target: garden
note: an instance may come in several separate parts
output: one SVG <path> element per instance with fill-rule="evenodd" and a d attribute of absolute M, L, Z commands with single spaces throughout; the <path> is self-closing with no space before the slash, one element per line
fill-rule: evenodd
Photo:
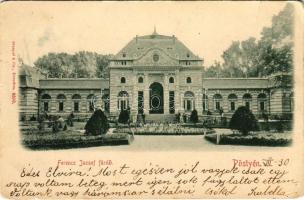
<path fill-rule="evenodd" d="M 117 128 L 112 132 L 117 133 L 125 133 L 137 135 L 204 135 L 214 133 L 214 130 L 200 127 L 182 125 L 180 124 L 168 124 L 156 123 L 153 123 L 149 124 L 145 124 L 142 126 L 126 128 L 126 127 Z"/>
<path fill-rule="evenodd" d="M 101 110 L 96 110 L 91 117 L 86 123 L 82 122 L 73 122 L 73 119 L 69 116 L 67 120 L 62 120 L 64 119 L 60 117 L 48 116 L 42 116 L 36 121 L 21 122 L 20 126 L 22 135 L 21 139 L 24 146 L 31 149 L 61 149 L 74 148 L 98 146 L 113 145 L 128 145 L 134 140 L 133 136 L 126 133 L 113 133 L 109 126 L 107 118 Z"/>
<path fill-rule="evenodd" d="M 239 145 L 262 146 L 289 146 L 292 142 L 291 125 L 290 121 L 269 121 L 259 122 L 247 107 L 242 106 L 237 109 L 227 124 L 229 124 L 229 129 L 214 129 L 209 127 L 207 122 L 198 119 L 197 112 L 193 111 L 188 121 L 179 123 L 147 123 L 143 122 L 137 123 L 131 123 L 129 111 L 125 110 L 121 112 L 117 120 L 109 119 L 101 110 L 95 110 L 91 117 L 85 122 L 73 119 L 73 112 L 65 121 L 62 117 L 46 116 L 42 116 L 36 121 L 19 122 L 22 134 L 22 144 L 26 147 L 32 149 L 61 149 L 100 146 L 113 145 L 129 145 L 134 141 L 135 135 L 144 136 L 179 136 L 202 136 L 194 140 L 206 140 L 212 143 L 222 145 Z"/>
<path fill-rule="evenodd" d="M 291 145 L 292 141 L 292 137 L 291 124 L 289 120 L 287 124 L 282 121 L 273 121 L 269 122 L 268 120 L 259 124 L 255 117 L 247 107 L 241 105 L 236 111 L 233 115 L 229 123 L 229 127 L 232 131 L 232 133 L 212 134 L 205 136 L 205 139 L 213 143 L 221 145 L 237 145 L 260 146 L 287 146 Z"/>

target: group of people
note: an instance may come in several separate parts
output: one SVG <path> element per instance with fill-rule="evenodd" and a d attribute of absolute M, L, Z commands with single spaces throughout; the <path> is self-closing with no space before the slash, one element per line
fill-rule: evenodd
<path fill-rule="evenodd" d="M 71 112 L 67 119 L 67 121 L 61 116 L 48 115 L 45 111 L 43 114 L 38 116 L 38 120 L 37 120 L 39 124 L 38 125 L 38 129 L 40 130 L 44 129 L 45 124 L 47 124 L 49 128 L 52 127 L 52 131 L 54 132 L 58 132 L 60 129 L 65 130 L 67 130 L 67 125 L 72 126 L 73 126 L 73 121 L 74 117 L 75 117 L 73 112 Z M 44 122 L 49 121 L 46 123 Z"/>

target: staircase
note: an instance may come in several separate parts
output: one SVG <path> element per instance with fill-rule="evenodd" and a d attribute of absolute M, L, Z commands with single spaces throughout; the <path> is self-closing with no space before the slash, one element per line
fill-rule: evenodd
<path fill-rule="evenodd" d="M 176 120 L 176 115 L 174 114 L 146 114 L 145 119 L 146 123 L 174 123 Z"/>

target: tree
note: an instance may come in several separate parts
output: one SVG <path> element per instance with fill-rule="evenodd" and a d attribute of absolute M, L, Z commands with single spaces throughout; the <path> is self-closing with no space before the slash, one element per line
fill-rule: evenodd
<path fill-rule="evenodd" d="M 127 124 L 129 121 L 130 116 L 129 115 L 129 111 L 127 110 L 121 110 L 120 114 L 119 115 L 118 122 L 120 123 Z"/>
<path fill-rule="evenodd" d="M 244 41 L 233 41 L 231 45 L 223 52 L 222 57 L 224 62 L 220 65 L 211 65 L 205 72 L 205 77 L 254 77 L 267 76 L 282 72 L 293 72 L 293 42 L 294 12 L 294 8 L 292 4 L 288 3 L 283 10 L 273 17 L 271 26 L 263 28 L 260 41 L 252 37 Z"/>
<path fill-rule="evenodd" d="M 77 73 L 77 76 L 81 78 L 100 77 L 108 77 L 109 75 L 107 66 L 109 65 L 111 55 L 103 55 L 91 52 L 81 51 L 74 54 L 60 53 L 49 53 L 37 59 L 34 63 L 35 66 L 41 69 L 41 71 L 49 75 L 49 77 L 57 78 L 61 77 L 74 77 Z"/>
<path fill-rule="evenodd" d="M 194 109 L 191 113 L 190 118 L 190 122 L 195 123 L 199 122 L 198 121 L 198 115 L 197 110 Z"/>
<path fill-rule="evenodd" d="M 240 106 L 235 112 L 232 117 L 229 125 L 230 129 L 232 129 L 240 131 L 242 134 L 247 135 L 250 131 L 254 131 L 258 130 L 258 126 L 257 121 L 255 117 L 249 109 L 245 106 Z"/>
<path fill-rule="evenodd" d="M 89 134 L 96 135 L 104 134 L 108 131 L 109 127 L 109 123 L 107 118 L 103 111 L 99 109 L 95 111 L 87 122 L 85 126 L 85 134 Z"/>

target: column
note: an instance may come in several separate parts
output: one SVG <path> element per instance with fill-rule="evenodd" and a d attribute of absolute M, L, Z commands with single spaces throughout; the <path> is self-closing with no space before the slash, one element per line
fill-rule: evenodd
<path fill-rule="evenodd" d="M 203 104 L 202 106 L 203 102 L 203 89 L 201 88 L 196 91 L 198 91 L 196 97 L 197 95 L 196 100 L 196 109 L 198 113 L 198 115 L 202 115 L 203 109 Z"/>
<path fill-rule="evenodd" d="M 145 114 L 149 114 L 149 100 L 150 96 L 149 87 L 150 84 L 149 79 L 149 74 L 145 73 L 145 80 L 144 78 L 145 82 L 144 95 L 144 112 Z"/>
<path fill-rule="evenodd" d="M 180 110 L 180 106 L 182 102 L 179 100 L 181 100 L 180 98 L 180 94 L 179 79 L 179 71 L 177 70 L 175 70 L 175 83 L 174 81 L 175 87 L 175 96 L 174 103 L 175 109 L 175 113 L 178 113 Z"/>
<path fill-rule="evenodd" d="M 169 114 L 169 98 L 168 83 L 168 74 L 166 73 L 164 77 L 164 104 L 163 102 L 164 108 L 164 114 Z"/>

